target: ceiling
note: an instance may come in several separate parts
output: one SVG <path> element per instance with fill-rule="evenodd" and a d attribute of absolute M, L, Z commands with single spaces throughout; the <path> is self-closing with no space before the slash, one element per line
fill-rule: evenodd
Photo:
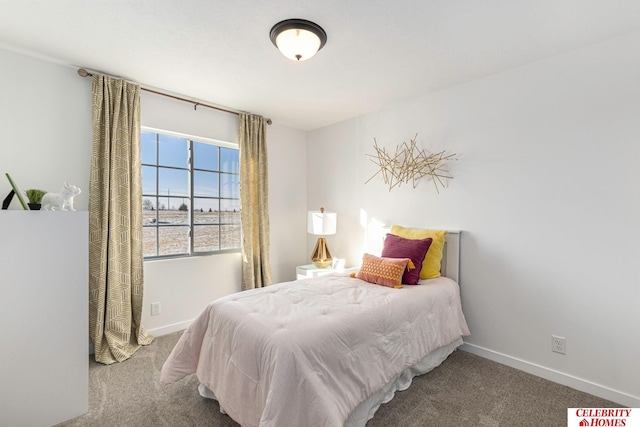
<path fill-rule="evenodd" d="M 264 115 L 279 124 L 303 130 L 312 130 L 380 109 L 395 103 L 640 29 L 640 0 L 286 0 L 270 1 L 248 0 L 102 0 L 0 0 L 0 47 L 51 59 L 56 62 L 106 73 L 189 98 L 242 111 Z M 269 40 L 269 31 L 275 23 L 290 18 L 308 19 L 322 26 L 328 34 L 327 45 L 309 61 L 294 63 L 280 54 Z"/>

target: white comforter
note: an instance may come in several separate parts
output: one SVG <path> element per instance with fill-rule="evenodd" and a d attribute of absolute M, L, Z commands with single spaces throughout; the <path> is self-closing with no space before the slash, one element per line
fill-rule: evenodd
<path fill-rule="evenodd" d="M 212 302 L 184 333 L 163 366 L 161 377 L 162 382 L 173 382 L 195 372 L 198 380 L 214 393 L 223 410 L 243 426 L 342 426 L 350 413 L 357 405 L 432 351 L 470 334 L 461 309 L 458 284 L 444 277 L 425 281 L 420 285 L 394 289 L 368 283 L 342 274 L 289 282 L 230 295 Z"/>

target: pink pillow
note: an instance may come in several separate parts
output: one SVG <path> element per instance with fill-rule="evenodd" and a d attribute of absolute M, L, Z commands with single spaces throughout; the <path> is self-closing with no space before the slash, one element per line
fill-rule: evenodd
<path fill-rule="evenodd" d="M 372 283 L 389 287 L 400 286 L 403 274 L 406 268 L 416 268 L 409 258 L 389 258 L 379 257 L 369 254 L 363 254 L 362 265 L 356 276 L 359 279 Z"/>
<path fill-rule="evenodd" d="M 405 271 L 402 279 L 402 283 L 413 285 L 417 285 L 420 278 L 420 274 L 425 257 L 433 241 L 433 238 L 417 239 L 409 239 L 391 234 L 387 234 L 385 238 L 384 245 L 381 256 L 389 258 L 410 258 L 417 268 Z"/>

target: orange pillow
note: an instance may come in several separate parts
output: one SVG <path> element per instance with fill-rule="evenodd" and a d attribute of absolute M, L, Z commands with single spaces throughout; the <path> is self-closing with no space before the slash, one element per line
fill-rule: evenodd
<path fill-rule="evenodd" d="M 415 267 L 409 258 L 389 258 L 379 257 L 369 254 L 363 254 L 362 265 L 356 277 L 367 282 L 389 287 L 393 287 L 401 285 L 403 274 L 407 268 L 411 269 Z"/>

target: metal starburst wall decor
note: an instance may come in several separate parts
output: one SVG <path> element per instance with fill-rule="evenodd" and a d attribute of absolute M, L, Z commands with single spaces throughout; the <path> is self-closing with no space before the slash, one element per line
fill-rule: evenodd
<path fill-rule="evenodd" d="M 445 167 L 450 160 L 455 160 L 455 154 L 447 154 L 443 151 L 436 153 L 430 153 L 418 148 L 416 142 L 417 135 L 408 143 L 404 142 L 397 146 L 393 154 L 378 146 L 374 137 L 374 148 L 377 154 L 367 154 L 371 161 L 379 167 L 378 171 L 365 182 L 365 184 L 381 173 L 385 184 L 389 185 L 389 191 L 403 183 L 412 183 L 414 189 L 420 179 L 425 178 L 432 180 L 437 191 L 439 194 L 439 186 L 444 188 L 443 179 L 453 179 Z"/>

